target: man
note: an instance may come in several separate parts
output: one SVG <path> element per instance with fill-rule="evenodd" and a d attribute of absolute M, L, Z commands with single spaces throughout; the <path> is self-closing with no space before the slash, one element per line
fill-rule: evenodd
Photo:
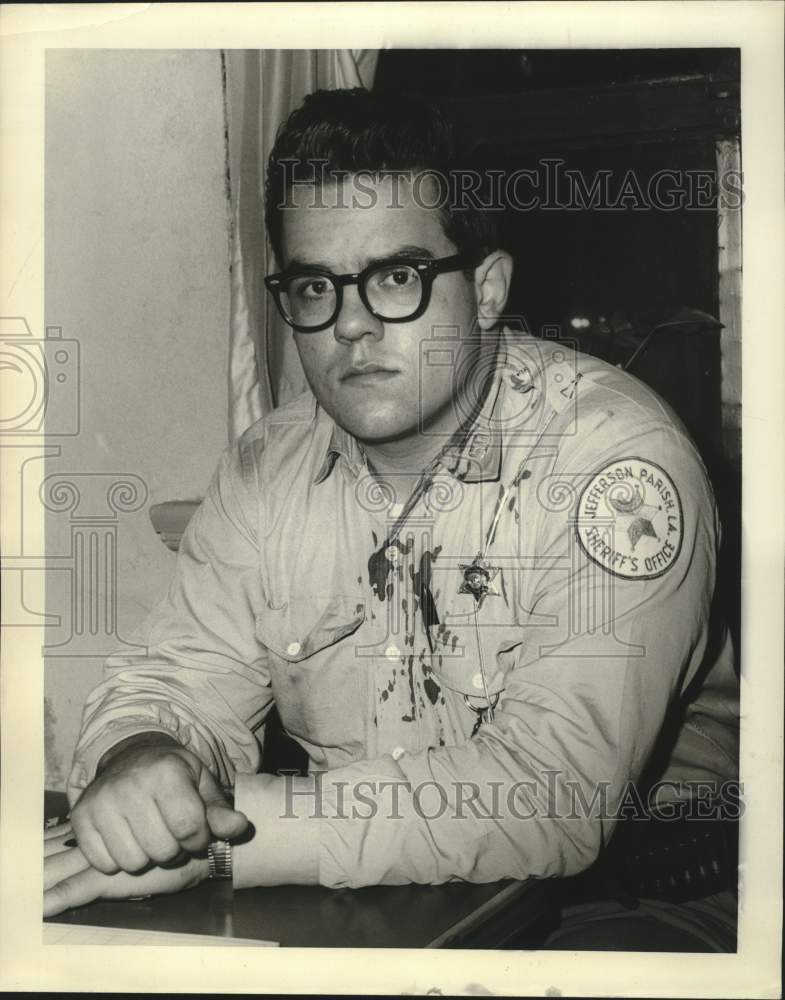
<path fill-rule="evenodd" d="M 139 636 L 145 652 L 111 657 L 106 680 L 89 696 L 69 784 L 72 824 L 47 841 L 47 913 L 103 896 L 172 891 L 230 871 L 236 887 L 300 882 L 347 886 L 577 875 L 597 861 L 632 801 L 669 819 L 696 801 L 719 800 L 736 774 L 737 691 L 729 641 L 711 613 L 718 529 L 714 503 L 700 458 L 676 417 L 649 389 L 616 369 L 501 323 L 513 265 L 496 240 L 492 214 L 464 198 L 449 128 L 438 113 L 418 102 L 357 91 L 312 94 L 282 129 L 270 159 L 266 197 L 269 234 L 280 269 L 266 284 L 293 333 L 311 392 L 266 416 L 228 450 L 181 543 L 174 584 Z M 616 902 L 570 911 L 553 946 L 581 947 L 569 920 L 616 947 L 733 948 L 733 901 L 706 877 L 697 890 L 627 910 Z M 285 728 L 309 756 L 308 776 L 259 775 L 262 726 L 274 703 Z"/>

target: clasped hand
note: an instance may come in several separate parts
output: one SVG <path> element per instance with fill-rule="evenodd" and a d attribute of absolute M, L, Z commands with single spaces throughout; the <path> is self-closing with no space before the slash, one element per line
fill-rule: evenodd
<path fill-rule="evenodd" d="M 180 864 L 169 866 L 153 866 L 137 875 L 120 871 L 108 876 L 92 866 L 78 846 L 67 846 L 75 841 L 71 823 L 64 823 L 46 832 L 44 844 L 44 894 L 43 917 L 54 916 L 70 908 L 85 905 L 97 899 L 120 899 L 176 892 L 196 885 L 207 877 L 207 860 L 203 857 L 186 858 Z"/>
<path fill-rule="evenodd" d="M 48 917 L 99 898 L 118 898 L 174 892 L 194 885 L 207 877 L 206 849 L 210 840 L 238 838 L 248 827 L 248 819 L 229 805 L 213 775 L 194 754 L 178 746 L 141 744 L 133 744 L 112 758 L 72 808 L 70 821 L 45 834 L 44 887 L 44 915 Z"/>

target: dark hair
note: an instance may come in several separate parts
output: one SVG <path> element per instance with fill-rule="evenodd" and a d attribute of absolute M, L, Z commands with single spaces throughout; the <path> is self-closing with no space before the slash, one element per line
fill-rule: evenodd
<path fill-rule="evenodd" d="M 389 93 L 375 93 L 359 88 L 344 90 L 320 90 L 307 95 L 301 107 L 292 112 L 279 129 L 268 163 L 265 187 L 265 209 L 267 229 L 275 256 L 282 267 L 282 206 L 286 205 L 289 188 L 296 183 L 316 183 L 343 175 L 369 174 L 380 176 L 394 172 L 425 171 L 439 176 L 443 196 L 437 202 L 445 235 L 456 245 L 458 251 L 483 256 L 498 246 L 494 214 L 461 197 L 461 185 L 453 183 L 459 163 L 454 124 L 441 110 L 421 98 Z"/>

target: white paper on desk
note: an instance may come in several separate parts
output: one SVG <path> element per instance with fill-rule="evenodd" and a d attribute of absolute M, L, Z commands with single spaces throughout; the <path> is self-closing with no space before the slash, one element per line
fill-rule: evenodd
<path fill-rule="evenodd" d="M 260 940 L 185 933 L 179 933 L 151 930 L 133 929 L 59 923 L 43 923 L 43 945 L 94 945 L 191 946 L 231 946 L 278 947 L 278 942 Z"/>

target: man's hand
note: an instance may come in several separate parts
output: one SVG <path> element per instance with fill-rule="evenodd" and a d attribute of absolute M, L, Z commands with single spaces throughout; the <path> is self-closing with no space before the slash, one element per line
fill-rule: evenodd
<path fill-rule="evenodd" d="M 133 741 L 112 756 L 71 810 L 71 822 L 78 845 L 88 864 L 100 873 L 111 875 L 119 871 L 137 873 L 148 865 L 172 862 L 184 853 L 193 854 L 206 850 L 210 839 L 234 839 L 248 828 L 248 818 L 230 807 L 217 781 L 196 755 L 178 745 L 152 738 Z"/>
<path fill-rule="evenodd" d="M 44 917 L 54 916 L 69 908 L 84 905 L 98 898 L 119 899 L 176 892 L 194 886 L 208 877 L 208 863 L 206 858 L 192 858 L 174 867 L 153 867 L 138 876 L 123 872 L 108 876 L 91 866 L 80 848 L 66 846 L 73 838 L 71 824 L 67 823 L 47 832 L 44 847 Z"/>

